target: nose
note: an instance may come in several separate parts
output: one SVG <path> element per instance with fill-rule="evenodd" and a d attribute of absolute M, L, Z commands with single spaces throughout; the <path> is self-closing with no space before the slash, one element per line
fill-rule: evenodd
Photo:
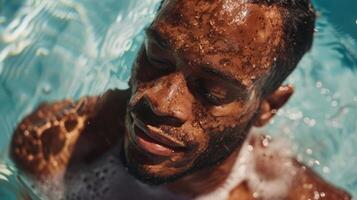
<path fill-rule="evenodd" d="M 192 111 L 193 97 L 189 91 L 186 84 L 185 77 L 180 73 L 175 73 L 156 79 L 154 83 L 150 84 L 151 86 L 143 90 L 137 92 L 135 95 L 139 95 L 141 97 L 136 104 L 134 103 L 133 111 L 141 116 L 142 121 L 144 118 L 149 121 L 151 121 L 152 126 L 155 120 L 156 123 L 171 125 L 176 126 L 180 126 L 192 117 Z M 138 99 L 134 97 L 133 99 Z"/>

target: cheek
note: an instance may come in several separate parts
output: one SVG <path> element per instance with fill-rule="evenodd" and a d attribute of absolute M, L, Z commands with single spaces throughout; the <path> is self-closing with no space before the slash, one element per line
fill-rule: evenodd
<path fill-rule="evenodd" d="M 222 131 L 227 128 L 231 128 L 231 129 L 237 126 L 243 126 L 251 121 L 258 108 L 259 104 L 259 102 L 255 100 L 250 100 L 252 101 L 248 101 L 244 106 L 241 102 L 234 102 L 226 105 L 220 106 L 216 106 L 208 110 L 208 112 L 211 117 L 211 119 L 214 119 L 211 124 L 214 126 L 211 128 L 219 129 L 217 130 Z"/>
<path fill-rule="evenodd" d="M 194 121 L 192 123 L 188 123 L 184 124 L 181 130 L 186 133 L 187 133 L 186 138 L 185 138 L 191 148 L 194 149 L 194 153 L 197 154 L 192 156 L 198 156 L 196 155 L 200 154 L 206 150 L 209 144 L 210 137 L 209 134 L 207 134 L 208 131 L 204 129 L 203 128 L 198 122 Z"/>
<path fill-rule="evenodd" d="M 233 102 L 231 103 L 226 105 L 220 106 L 216 106 L 210 109 L 209 111 L 212 116 L 217 117 L 231 117 L 236 118 L 240 116 L 238 115 L 242 115 L 242 111 L 244 110 L 244 106 L 239 102 Z"/>

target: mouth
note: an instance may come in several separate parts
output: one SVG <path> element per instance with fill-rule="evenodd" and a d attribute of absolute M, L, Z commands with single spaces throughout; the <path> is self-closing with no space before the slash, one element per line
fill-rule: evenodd
<path fill-rule="evenodd" d="M 130 115 L 133 120 L 132 127 L 129 136 L 132 142 L 141 149 L 149 153 L 154 155 L 166 157 L 170 157 L 186 151 L 186 144 L 170 136 L 160 129 L 156 127 L 150 125 L 146 125 L 141 121 L 133 114 Z"/>

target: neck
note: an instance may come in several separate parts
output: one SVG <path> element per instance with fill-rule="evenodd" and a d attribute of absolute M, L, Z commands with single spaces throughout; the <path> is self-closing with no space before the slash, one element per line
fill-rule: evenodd
<path fill-rule="evenodd" d="M 206 168 L 192 174 L 184 177 L 174 182 L 167 185 L 167 187 L 170 191 L 191 197 L 196 197 L 213 191 L 219 187 L 225 182 L 229 175 L 236 161 L 238 156 L 239 150 L 234 151 L 228 158 L 218 165 L 213 167 Z"/>

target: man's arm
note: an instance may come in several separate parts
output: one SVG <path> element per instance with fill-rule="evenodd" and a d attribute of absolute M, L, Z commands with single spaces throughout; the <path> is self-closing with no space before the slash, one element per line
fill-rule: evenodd
<path fill-rule="evenodd" d="M 10 150 L 10 156 L 19 168 L 35 176 L 45 176 L 57 174 L 67 166 L 75 144 L 86 125 L 88 119 L 93 112 L 92 107 L 97 103 L 97 98 L 86 97 L 77 102 L 66 100 L 50 103 L 43 103 L 33 112 L 22 120 L 17 127 L 13 135 Z"/>
<path fill-rule="evenodd" d="M 116 91 L 108 91 L 103 97 L 85 97 L 75 102 L 69 100 L 65 100 L 51 103 L 43 103 L 32 113 L 23 119 L 17 127 L 13 135 L 10 147 L 10 156 L 18 167 L 33 176 L 40 179 L 59 175 L 62 176 L 66 169 L 71 163 L 82 162 L 89 162 L 99 156 L 111 147 L 117 143 L 122 128 L 125 114 L 128 91 Z"/>

